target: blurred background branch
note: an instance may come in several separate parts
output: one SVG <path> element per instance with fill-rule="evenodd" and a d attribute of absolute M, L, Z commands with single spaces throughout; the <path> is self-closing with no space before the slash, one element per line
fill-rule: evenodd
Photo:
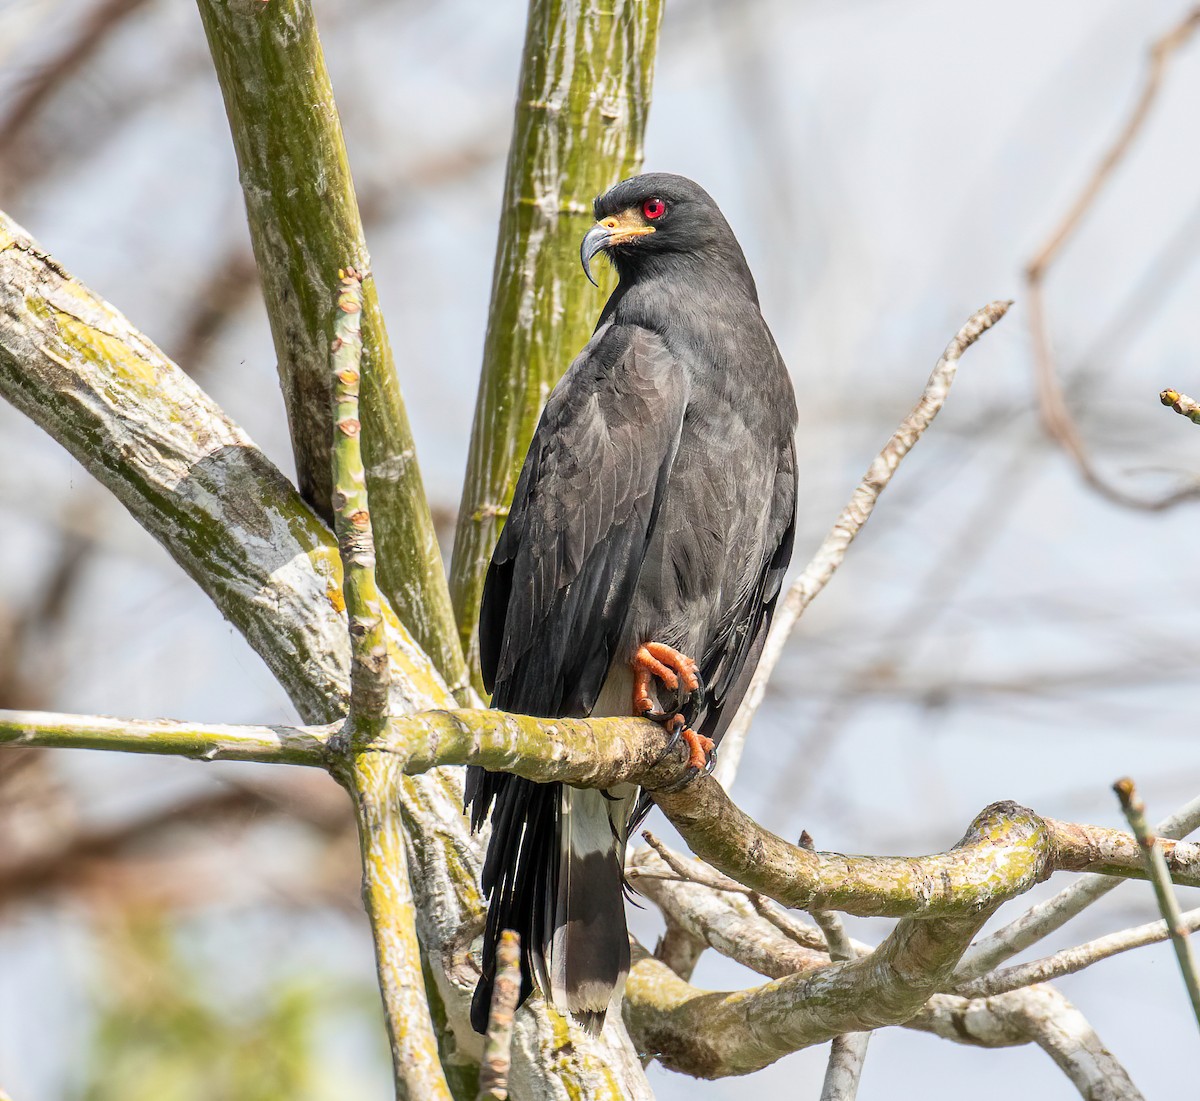
<path fill-rule="evenodd" d="M 1200 482 L 1194 475 L 1187 479 L 1191 483 L 1158 497 L 1145 497 L 1120 488 L 1097 469 L 1066 402 L 1054 358 L 1044 295 L 1044 281 L 1054 262 L 1096 202 L 1116 170 L 1129 153 L 1149 117 L 1171 62 L 1179 51 L 1188 44 L 1200 23 L 1200 7 L 1194 7 L 1177 23 L 1151 44 L 1145 81 L 1129 115 L 1072 205 L 1024 270 L 1041 420 L 1047 432 L 1070 454 L 1086 484 L 1115 504 L 1154 511 L 1168 508 L 1200 495 Z"/>

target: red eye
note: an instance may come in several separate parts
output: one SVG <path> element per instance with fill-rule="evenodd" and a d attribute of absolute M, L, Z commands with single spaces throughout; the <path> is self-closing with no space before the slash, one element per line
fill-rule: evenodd
<path fill-rule="evenodd" d="M 655 197 L 646 200 L 643 205 L 643 214 L 647 220 L 654 220 L 659 218 L 666 212 L 666 204 L 659 198 Z"/>

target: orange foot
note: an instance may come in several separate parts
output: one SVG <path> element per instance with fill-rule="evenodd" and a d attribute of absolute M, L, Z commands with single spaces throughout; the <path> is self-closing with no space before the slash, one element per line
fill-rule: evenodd
<path fill-rule="evenodd" d="M 689 767 L 694 769 L 702 771 L 708 769 L 709 755 L 715 750 L 715 744 L 713 740 L 696 732 L 685 725 L 685 720 L 681 714 L 676 714 L 667 726 L 667 730 L 674 735 L 680 735 L 689 749 Z"/>
<path fill-rule="evenodd" d="M 650 682 L 652 677 L 657 677 L 668 690 L 675 690 L 681 682 L 689 693 L 697 691 L 699 687 L 698 665 L 693 659 L 664 644 L 651 642 L 640 646 L 631 663 L 634 674 L 633 701 L 634 714 L 641 715 L 654 710 L 650 695 Z"/>

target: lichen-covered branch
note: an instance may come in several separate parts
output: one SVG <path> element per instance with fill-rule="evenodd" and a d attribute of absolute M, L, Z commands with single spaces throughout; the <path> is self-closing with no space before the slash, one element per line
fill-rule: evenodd
<path fill-rule="evenodd" d="M 201 761 L 234 760 L 324 767 L 329 761 L 327 742 L 340 728 L 342 723 L 308 727 L 205 724 L 157 720 L 133 720 L 27 711 L 0 711 L 0 745 L 88 749 L 189 757 Z"/>
<path fill-rule="evenodd" d="M 1121 880 L 1093 874 L 1084 876 L 1049 899 L 1030 908 L 1016 919 L 976 943 L 965 955 L 956 973 L 956 981 L 965 981 L 978 977 L 1052 933 L 1095 901 L 1120 885 Z M 1176 839 L 1185 837 L 1200 827 L 1200 796 L 1158 824 L 1155 831 L 1158 837 Z"/>
<path fill-rule="evenodd" d="M 933 421 L 945 403 L 963 353 L 1007 314 L 1011 301 L 994 301 L 972 315 L 951 341 L 936 364 L 917 403 L 874 460 L 805 570 L 796 578 L 778 604 L 770 632 L 746 696 L 723 739 L 715 775 L 728 788 L 737 772 L 746 735 L 754 716 L 765 695 L 767 685 L 796 623 L 815 597 L 822 591 L 843 561 L 851 543 L 868 520 L 878 500 L 900 464 Z"/>
<path fill-rule="evenodd" d="M 926 857 L 854 857 L 806 851 L 765 830 L 735 806 L 717 782 L 705 777 L 681 793 L 652 792 L 653 797 L 698 856 L 728 876 L 792 909 L 823 908 L 867 916 L 935 915 L 959 911 L 962 906 L 988 907 L 1021 893 L 1056 870 L 1091 871 L 1141 878 L 1145 875 L 1134 839 L 1118 831 L 1064 823 L 1040 817 L 1012 803 L 997 803 L 982 812 L 973 829 L 981 839 L 947 853 Z M 1166 850 L 1174 881 L 1183 884 L 1200 883 L 1200 846 L 1175 842 Z M 989 852 L 986 859 L 976 858 L 981 851 Z"/>
<path fill-rule="evenodd" d="M 438 1039 L 434 1033 L 421 970 L 421 950 L 417 934 L 414 896 L 409 878 L 404 826 L 398 796 L 403 772 L 398 762 L 372 754 L 357 754 L 343 776 L 356 806 L 363 866 L 363 898 L 373 932 L 377 969 L 391 1046 L 397 1101 L 452 1101 L 440 1059 Z"/>
<path fill-rule="evenodd" d="M 349 657 L 340 560 L 332 534 L 279 471 L 199 387 L 114 308 L 79 283 L 0 212 L 0 393 L 51 435 L 105 485 L 193 579 L 261 656 L 307 722 L 332 722 L 345 714 Z M 392 707 L 397 713 L 447 704 L 445 685 L 390 609 L 385 609 L 392 670 Z"/>
<path fill-rule="evenodd" d="M 639 170 L 663 0 L 530 0 L 519 90 L 505 183 L 479 392 L 454 549 L 451 584 L 458 627 L 473 675 L 479 675 L 475 631 L 484 573 L 511 500 L 519 471 L 547 394 L 588 339 L 603 300 L 578 270 L 578 244 L 591 221 L 591 199 L 618 180 Z"/>
<path fill-rule="evenodd" d="M 273 336 L 302 496 L 327 520 L 331 520 L 329 415 L 331 388 L 328 371 L 329 273 L 348 267 L 367 274 L 370 265 L 338 114 L 309 0 L 199 0 L 199 8 L 228 113 L 254 250 Z M 379 553 L 379 581 L 395 612 L 456 693 L 467 688 L 467 676 L 453 622 L 446 580 L 374 282 L 364 284 L 363 335 L 363 443 Z"/>
<path fill-rule="evenodd" d="M 338 553 L 332 534 L 290 484 L 204 393 L 118 312 L 79 284 L 10 220 L 0 213 L 0 393 L 46 430 L 107 486 L 192 577 L 261 655 L 308 723 L 332 723 L 345 717 L 349 692 L 349 649 Z M 467 832 L 458 770 L 433 769 L 425 775 L 405 778 L 401 788 L 419 926 L 435 981 L 445 1000 L 443 1044 L 459 1064 L 478 1061 L 478 1049 L 466 1015 L 473 979 L 462 974 L 459 935 L 478 915 L 479 845 Z M 528 1101 L 565 1101 L 572 1093 L 633 1100 L 650 1096 L 636 1055 L 619 1029 L 596 1040 L 575 1029 L 566 1034 L 539 1003 L 520 1016 L 512 1075 Z M 424 653 L 385 605 L 390 665 L 390 711 L 395 716 L 456 702 Z M 86 745 L 98 723 L 33 729 L 26 720 L 4 723 L 3 739 L 28 744 Z M 212 731 L 185 724 L 157 724 L 175 743 L 169 751 L 202 758 L 210 749 L 218 756 L 230 749 Z M 128 739 L 106 728 L 106 749 L 150 749 L 145 734 Z M 255 759 L 280 759 L 268 739 L 255 749 Z M 304 756 L 310 750 L 291 740 L 286 753 Z"/>
<path fill-rule="evenodd" d="M 1050 1052 L 1085 1097 L 1106 1101 L 1142 1101 L 1125 1071 L 1070 1003 L 1052 988 L 1039 986 L 988 997 L 969 998 L 936 993 L 902 1027 L 929 1032 L 956 1043 L 985 1047 L 1000 1047 L 1036 1043 Z M 760 912 L 757 920 L 746 904 L 747 895 L 729 890 L 728 881 L 697 862 L 670 853 L 670 861 L 644 851 L 634 856 L 631 868 L 639 891 L 656 902 L 668 922 L 684 921 L 701 942 L 768 977 L 779 978 L 829 965 L 823 952 L 795 949 L 798 941 L 811 946 L 821 936 L 817 929 L 805 926 L 801 937 L 786 936 Z M 645 994 L 656 995 L 653 982 L 644 989 L 637 986 L 626 992 L 630 1003 Z M 855 955 L 864 956 L 874 951 L 868 945 L 854 943 Z M 670 878 L 662 875 L 664 862 L 672 871 Z"/>
<path fill-rule="evenodd" d="M 829 909 L 866 916 L 947 916 L 989 908 L 1023 892 L 1056 871 L 1095 872 L 1129 878 L 1146 877 L 1136 840 L 1122 831 L 1049 819 L 1010 802 L 995 803 L 978 815 L 965 842 L 949 852 L 925 856 L 854 856 L 810 851 L 790 844 L 761 827 L 735 805 L 713 777 L 697 776 L 682 790 L 670 791 L 689 775 L 687 747 L 674 744 L 658 724 L 638 718 L 543 719 L 488 710 L 434 711 L 390 717 L 380 738 L 359 745 L 362 752 L 398 758 L 408 774 L 440 777 L 439 765 L 476 764 L 543 782 L 561 781 L 585 787 L 606 788 L 629 782 L 645 786 L 698 856 L 737 882 L 790 908 Z M 30 745 L 86 745 L 106 720 L 24 712 L 0 712 L 0 740 Z M 200 742 L 210 736 L 218 747 L 231 728 L 159 721 L 140 725 L 129 747 L 147 753 L 147 731 L 163 733 L 162 751 L 201 757 Z M 1163 840 L 1164 856 L 1175 883 L 1200 886 L 1200 845 Z M 121 748 L 121 732 L 115 727 L 108 729 L 106 748 Z M 261 748 L 268 728 L 251 727 L 251 736 Z M 300 734 L 291 737 L 289 752 L 300 754 Z M 326 728 L 297 728 L 310 731 L 318 743 Z"/>
<path fill-rule="evenodd" d="M 340 564 L 332 537 L 284 477 L 200 389 L 122 315 L 75 280 L 6 216 L 0 213 L 0 393 L 70 451 L 171 554 L 258 651 L 309 721 L 330 721 L 338 716 L 334 671 L 345 663 L 348 647 L 340 611 Z"/>
<path fill-rule="evenodd" d="M 667 1066 L 702 1078 L 750 1073 L 803 1046 L 823 1042 L 843 1033 L 865 1031 L 910 1020 L 951 975 L 957 960 L 1002 897 L 998 891 L 991 898 L 953 916 L 902 920 L 874 953 L 805 973 L 788 975 L 754 989 L 728 994 L 697 991 L 655 960 L 641 958 L 630 973 L 625 1017 L 641 1044 Z M 1009 858 L 1025 844 L 1036 845 L 1040 827 L 1011 806 L 993 808 L 978 818 L 955 851 L 968 852 L 993 843 L 1005 833 Z M 1010 871 L 1009 862 L 995 854 L 986 862 L 1004 878 Z"/>

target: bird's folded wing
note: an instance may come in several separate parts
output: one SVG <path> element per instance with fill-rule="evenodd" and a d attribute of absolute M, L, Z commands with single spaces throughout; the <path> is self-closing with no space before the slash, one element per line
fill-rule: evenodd
<path fill-rule="evenodd" d="M 606 325 L 599 330 L 552 394 L 537 429 L 485 583 L 480 620 L 480 653 L 485 682 L 493 692 L 493 705 L 511 711 L 550 716 L 587 715 L 593 706 L 614 656 L 678 444 L 686 406 L 688 375 L 656 333 L 633 325 Z"/>

